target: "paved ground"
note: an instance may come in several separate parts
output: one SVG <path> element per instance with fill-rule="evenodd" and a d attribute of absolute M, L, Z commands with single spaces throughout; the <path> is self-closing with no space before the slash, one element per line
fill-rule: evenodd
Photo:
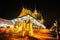
<path fill-rule="evenodd" d="M 18 37 L 18 36 L 14 38 L 15 37 L 11 37 L 7 35 L 0 35 L 0 40 L 58 40 L 56 39 L 43 39 L 45 38 L 39 39 L 29 36 L 21 37 Z"/>

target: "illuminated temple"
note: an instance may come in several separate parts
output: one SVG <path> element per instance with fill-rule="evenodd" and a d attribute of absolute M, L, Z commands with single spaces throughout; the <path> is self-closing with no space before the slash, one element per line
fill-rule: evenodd
<path fill-rule="evenodd" d="M 29 9 L 26 9 L 24 8 L 22 10 L 19 16 L 16 18 L 11 20 L 5 20 L 3 22 L 2 21 L 0 22 L 0 27 L 3 27 L 3 28 L 0 28 L 0 31 L 2 31 L 0 32 L 1 35 L 1 32 L 4 33 L 5 32 L 5 35 L 9 37 L 10 36 L 9 40 L 58 40 L 58 33 L 57 33 L 57 21 L 56 20 L 52 27 L 50 29 L 47 29 L 46 26 L 44 25 L 44 20 L 43 17 L 40 12 L 37 12 L 36 8 L 33 12 L 30 10 Z M 53 31 L 56 30 L 55 32 L 56 32 L 56 34 L 55 37 L 53 37 Z M 8 22 L 10 22 L 8 23 Z M 2 20 L 3 20 L 3 19 Z M 56 27 L 56 28 L 55 27 Z M 55 28 L 55 29 L 54 28 Z"/>

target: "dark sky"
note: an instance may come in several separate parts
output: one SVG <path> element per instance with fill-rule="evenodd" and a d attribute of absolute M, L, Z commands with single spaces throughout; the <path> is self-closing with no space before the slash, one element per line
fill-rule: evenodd
<path fill-rule="evenodd" d="M 39 12 L 40 10 L 43 16 L 45 21 L 45 25 L 48 27 L 52 26 L 53 23 L 56 19 L 59 23 L 60 22 L 60 18 L 59 7 L 59 1 L 54 1 L 56 0 L 52 1 L 45 1 L 33 0 L 34 1 L 30 0 L 22 0 L 18 1 L 20 0 L 16 1 L 8 1 L 10 0 L 6 1 L 7 0 L 3 1 L 4 0 L 0 1 L 0 18 L 9 19 L 11 19 L 16 18 L 20 13 L 23 5 L 26 9 L 27 8 L 33 11 L 34 11 L 35 7 Z"/>

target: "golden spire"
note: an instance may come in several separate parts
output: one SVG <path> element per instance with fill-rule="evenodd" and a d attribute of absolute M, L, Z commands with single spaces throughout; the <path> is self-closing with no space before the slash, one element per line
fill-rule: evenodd
<path fill-rule="evenodd" d="M 37 18 L 39 14 L 38 13 L 36 9 L 36 7 L 32 15 L 34 18 Z"/>
<path fill-rule="evenodd" d="M 44 22 L 44 20 L 41 13 L 40 14 L 40 10 L 39 12 L 41 19 L 39 20 L 38 21 L 43 24 Z"/>
<path fill-rule="evenodd" d="M 35 7 L 34 14 L 37 15 L 38 15 L 38 13 Z"/>
<path fill-rule="evenodd" d="M 25 9 L 24 6 L 21 12 L 18 17 L 21 17 L 25 15 L 33 13 L 28 9 Z"/>
<path fill-rule="evenodd" d="M 25 15 L 25 10 L 27 10 L 23 7 L 22 11 L 21 12 L 18 17 L 20 17 L 24 15 Z"/>

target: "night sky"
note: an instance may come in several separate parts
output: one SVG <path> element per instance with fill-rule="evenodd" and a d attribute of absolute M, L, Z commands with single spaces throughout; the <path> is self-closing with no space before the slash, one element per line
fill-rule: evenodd
<path fill-rule="evenodd" d="M 44 23 L 48 28 L 52 26 L 55 20 L 57 20 L 59 25 L 60 20 L 60 15 L 59 11 L 60 13 L 59 8 L 59 1 L 54 1 L 56 0 L 52 1 L 45 1 L 33 0 L 34 1 L 30 0 L 22 0 L 18 1 L 20 0 L 14 1 L 8 1 L 10 0 L 6 1 L 7 0 L 3 1 L 4 0 L 0 1 L 0 18 L 9 19 L 17 18 L 17 17 L 20 13 L 22 9 L 22 6 L 24 6 L 24 7 L 33 11 L 34 11 L 35 7 L 38 11 L 39 12 L 40 11 L 43 16 L 43 17 L 45 21 L 45 23 Z"/>

